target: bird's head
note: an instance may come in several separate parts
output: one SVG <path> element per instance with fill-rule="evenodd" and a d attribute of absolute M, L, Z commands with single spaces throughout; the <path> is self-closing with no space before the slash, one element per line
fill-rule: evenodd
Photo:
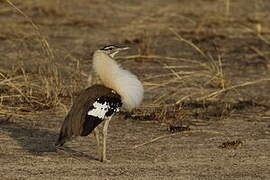
<path fill-rule="evenodd" d="M 125 46 L 111 45 L 107 45 L 109 46 L 106 46 L 98 50 L 108 55 L 112 58 L 118 53 L 121 51 L 129 49 L 129 47 Z"/>

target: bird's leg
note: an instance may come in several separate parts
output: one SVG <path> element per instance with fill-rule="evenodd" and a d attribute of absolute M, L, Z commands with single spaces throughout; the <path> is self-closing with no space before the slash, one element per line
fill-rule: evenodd
<path fill-rule="evenodd" d="M 99 127 L 96 127 L 94 130 L 94 135 L 96 139 L 97 143 L 97 149 L 99 160 L 101 161 L 102 156 L 101 147 L 100 140 Z"/>
<path fill-rule="evenodd" d="M 104 123 L 103 132 L 103 151 L 101 161 L 103 162 L 107 162 L 110 160 L 107 160 L 106 155 L 106 143 L 107 135 L 107 131 L 109 124 L 109 123 L 111 119 L 111 117 L 107 119 L 106 119 Z"/>

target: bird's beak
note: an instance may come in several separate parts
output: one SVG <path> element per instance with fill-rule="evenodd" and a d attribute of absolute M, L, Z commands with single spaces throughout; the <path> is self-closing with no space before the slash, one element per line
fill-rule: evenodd
<path fill-rule="evenodd" d="M 123 51 L 131 48 L 128 47 L 121 47 L 117 48 L 117 50 L 109 56 L 113 57 L 112 58 L 118 53 L 121 51 Z"/>
<path fill-rule="evenodd" d="M 122 51 L 130 49 L 130 47 L 122 47 L 117 49 L 119 50 L 117 51 Z"/>

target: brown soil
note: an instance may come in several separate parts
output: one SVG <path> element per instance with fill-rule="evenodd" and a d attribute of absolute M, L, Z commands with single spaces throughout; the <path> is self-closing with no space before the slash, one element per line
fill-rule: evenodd
<path fill-rule="evenodd" d="M 94 50 L 106 44 L 116 43 L 127 44 L 133 49 L 124 55 L 137 54 L 148 56 L 153 55 L 165 58 L 120 58 L 119 62 L 126 68 L 137 74 L 144 82 L 146 91 L 145 98 L 141 108 L 131 113 L 121 112 L 112 121 L 109 128 L 108 146 L 108 157 L 112 162 L 104 163 L 97 161 L 96 144 L 93 135 L 83 138 L 79 137 L 66 144 L 63 150 L 55 150 L 54 143 L 66 112 L 55 109 L 30 115 L 25 111 L 18 115 L 1 113 L 0 122 L 0 179 L 206 179 L 270 179 L 270 82 L 266 81 L 232 89 L 213 97 L 200 99 L 210 92 L 220 91 L 221 82 L 226 81 L 226 87 L 252 81 L 270 78 L 270 29 L 269 14 L 270 4 L 269 0 L 237 0 L 233 1 L 213 0 L 191 0 L 121 1 L 89 0 L 73 1 L 43 1 L 29 0 L 27 1 L 12 1 L 14 5 L 28 15 L 39 28 L 38 32 L 47 40 L 54 55 L 54 59 L 59 67 L 59 71 L 66 82 L 63 86 L 66 93 L 61 94 L 61 100 L 68 108 L 71 100 L 69 93 L 76 94 L 77 90 L 85 87 L 87 76 L 91 67 L 91 57 Z M 43 52 L 34 29 L 30 22 L 4 1 L 0 1 L 0 68 L 1 76 L 8 71 L 18 73 L 16 68 L 23 67 L 26 73 L 36 74 L 35 67 L 46 63 L 43 59 L 51 55 Z M 171 61 L 164 57 L 176 57 L 195 60 L 202 63 L 206 61 L 199 52 L 182 41 L 177 40 L 174 32 L 201 48 L 205 54 L 210 55 L 216 60 L 220 54 L 222 58 L 222 69 L 225 76 L 209 81 L 198 76 L 182 84 L 177 82 L 160 86 L 152 84 L 170 81 L 162 78 L 151 81 L 146 78 L 172 72 L 164 66 L 180 66 L 189 65 L 181 61 Z M 187 99 L 173 110 L 163 106 L 173 104 L 178 100 L 193 92 L 194 84 L 201 89 L 201 94 Z M 202 73 L 200 68 L 199 67 L 176 69 L 173 71 L 195 72 Z M 79 63 L 80 74 L 72 76 Z M 7 90 L 0 87 L 0 92 L 4 94 Z M 230 7 L 226 11 L 226 5 L 230 1 Z"/>

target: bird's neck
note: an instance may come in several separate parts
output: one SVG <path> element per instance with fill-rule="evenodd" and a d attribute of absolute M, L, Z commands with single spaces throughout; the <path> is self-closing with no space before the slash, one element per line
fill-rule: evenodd
<path fill-rule="evenodd" d="M 141 102 L 143 98 L 143 88 L 142 84 L 135 75 L 128 71 L 122 68 L 119 64 L 106 54 L 99 51 L 94 52 L 93 61 L 93 68 L 98 75 L 105 86 L 110 88 L 116 91 L 121 97 L 125 108 L 129 110 L 131 110 L 136 107 L 138 107 Z"/>

